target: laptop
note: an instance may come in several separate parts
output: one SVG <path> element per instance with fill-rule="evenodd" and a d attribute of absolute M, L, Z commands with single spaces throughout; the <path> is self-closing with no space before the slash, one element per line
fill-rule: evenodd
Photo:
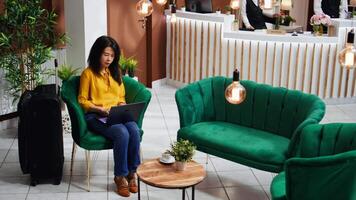
<path fill-rule="evenodd" d="M 139 122 L 138 121 L 138 120 L 145 106 L 145 102 L 140 102 L 136 103 L 132 103 L 118 106 L 111 107 L 108 117 L 104 117 L 98 118 L 98 120 L 109 125 L 124 123 L 131 121 Z"/>

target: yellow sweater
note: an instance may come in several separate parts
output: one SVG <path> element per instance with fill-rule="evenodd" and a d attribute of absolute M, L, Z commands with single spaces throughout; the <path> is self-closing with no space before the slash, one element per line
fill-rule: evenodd
<path fill-rule="evenodd" d="M 93 105 L 103 107 L 108 109 L 121 103 L 125 102 L 125 88 L 123 83 L 120 85 L 112 78 L 108 69 L 106 71 L 106 75 L 104 74 L 98 75 L 93 72 L 88 66 L 82 73 L 80 79 L 80 85 L 79 90 L 78 101 L 84 110 L 87 112 Z"/>

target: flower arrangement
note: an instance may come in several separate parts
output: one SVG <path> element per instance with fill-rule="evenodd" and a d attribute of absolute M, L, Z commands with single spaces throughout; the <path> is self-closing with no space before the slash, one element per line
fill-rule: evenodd
<path fill-rule="evenodd" d="M 327 26 L 331 25 L 331 23 L 330 16 L 323 14 L 314 14 L 310 19 L 310 24 L 312 25 L 314 34 L 317 35 L 322 35 L 323 31 L 323 26 Z"/>
<path fill-rule="evenodd" d="M 310 19 L 310 23 L 312 26 L 317 25 L 322 25 L 327 26 L 331 25 L 331 23 L 330 16 L 323 14 L 317 14 L 313 15 Z"/>

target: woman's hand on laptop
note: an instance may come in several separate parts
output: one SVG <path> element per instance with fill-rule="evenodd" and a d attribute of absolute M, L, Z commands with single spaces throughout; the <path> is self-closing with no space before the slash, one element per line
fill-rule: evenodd
<path fill-rule="evenodd" d="M 109 114 L 109 110 L 111 109 L 98 106 L 93 106 L 90 111 L 93 112 L 93 111 L 97 113 L 102 116 L 108 116 Z"/>
<path fill-rule="evenodd" d="M 122 105 L 126 105 L 126 103 L 124 102 L 122 102 L 118 104 L 119 106 Z"/>
<path fill-rule="evenodd" d="M 109 111 L 110 109 L 109 108 L 105 108 L 101 107 L 100 109 L 100 113 L 99 114 L 103 116 L 108 116 L 109 115 Z"/>

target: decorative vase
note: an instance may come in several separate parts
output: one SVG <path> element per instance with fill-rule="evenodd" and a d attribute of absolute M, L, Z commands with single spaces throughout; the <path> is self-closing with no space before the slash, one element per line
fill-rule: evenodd
<path fill-rule="evenodd" d="M 323 26 L 321 25 L 313 25 L 313 35 L 316 36 L 322 36 L 323 34 Z"/>
<path fill-rule="evenodd" d="M 234 31 L 238 31 L 239 29 L 239 21 L 238 20 L 234 20 L 232 23 L 232 25 L 231 30 Z"/>
<path fill-rule="evenodd" d="M 279 30 L 280 28 L 280 16 L 276 16 L 275 19 L 275 24 L 273 26 L 274 31 L 275 30 Z"/>
<path fill-rule="evenodd" d="M 177 171 L 184 171 L 186 167 L 186 162 L 178 161 L 175 162 L 175 167 Z"/>

